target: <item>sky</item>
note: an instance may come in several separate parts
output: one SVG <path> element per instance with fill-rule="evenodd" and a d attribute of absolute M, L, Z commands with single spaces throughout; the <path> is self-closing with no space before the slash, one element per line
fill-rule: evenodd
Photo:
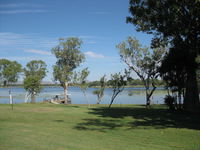
<path fill-rule="evenodd" d="M 132 24 L 126 24 L 126 17 L 129 16 L 129 0 L 0 0 L 0 59 L 4 58 L 11 60 L 15 60 L 22 64 L 24 68 L 28 62 L 32 60 L 43 60 L 47 65 L 48 73 L 44 80 L 45 81 L 53 81 L 52 68 L 56 61 L 55 55 L 51 54 L 51 49 L 57 45 L 58 45 L 58 39 L 61 38 L 76 37 L 80 38 L 83 42 L 81 50 L 86 56 L 86 60 L 77 70 L 87 67 L 90 71 L 88 78 L 89 81 L 99 80 L 104 74 L 109 78 L 110 74 L 112 74 L 123 71 L 126 66 L 121 60 L 116 46 L 118 44 L 129 36 L 135 37 L 140 41 L 142 45 L 149 46 L 150 44 L 151 36 L 141 32 L 137 32 Z M 135 74 L 133 78 L 137 78 Z"/>

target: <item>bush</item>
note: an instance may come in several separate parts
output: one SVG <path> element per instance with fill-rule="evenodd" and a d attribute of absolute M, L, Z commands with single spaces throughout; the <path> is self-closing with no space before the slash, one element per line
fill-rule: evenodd
<path fill-rule="evenodd" d="M 175 110 L 176 106 L 175 108 L 176 102 L 175 98 L 169 95 L 166 95 L 164 99 L 164 103 L 168 106 L 170 110 Z"/>

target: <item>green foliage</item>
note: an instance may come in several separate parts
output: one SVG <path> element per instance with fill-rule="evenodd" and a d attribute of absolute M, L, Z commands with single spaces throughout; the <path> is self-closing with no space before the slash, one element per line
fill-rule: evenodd
<path fill-rule="evenodd" d="M 110 108 L 112 104 L 113 103 L 115 98 L 116 98 L 119 93 L 123 91 L 125 86 L 127 83 L 127 79 L 129 78 L 130 74 L 130 72 L 126 70 L 125 71 L 123 76 L 119 71 L 119 73 L 111 74 L 111 78 L 110 83 L 112 87 L 113 91 L 112 98 L 111 96 L 111 101 L 109 107 Z"/>
<path fill-rule="evenodd" d="M 103 78 L 102 76 L 99 82 L 100 86 L 100 88 L 94 91 L 93 92 L 94 95 L 97 95 L 98 101 L 97 99 L 97 104 L 101 104 L 100 103 L 104 95 L 104 91 L 106 86 L 106 77 L 104 74 Z"/>
<path fill-rule="evenodd" d="M 53 66 L 53 70 L 54 70 L 53 74 L 55 81 L 59 81 L 61 84 L 61 86 L 64 86 L 65 83 L 70 81 L 71 79 L 72 81 L 73 74 L 73 70 L 79 66 L 85 59 L 84 55 L 80 50 L 82 42 L 80 39 L 73 37 L 65 39 L 59 39 L 59 43 L 56 47 L 52 48 L 52 53 L 56 56 L 57 60 L 56 65 Z"/>
<path fill-rule="evenodd" d="M 92 81 L 90 82 L 89 83 L 89 87 L 95 87 L 100 86 L 100 82 L 98 81 Z"/>
<path fill-rule="evenodd" d="M 128 37 L 129 38 L 125 41 L 124 41 L 117 45 L 118 50 L 119 48 L 119 53 L 122 60 L 126 63 L 130 70 L 134 71 L 138 76 L 141 80 L 146 89 L 147 94 L 146 92 L 147 98 L 146 96 L 147 101 L 146 105 L 150 105 L 150 98 L 156 88 L 155 84 L 156 80 L 159 75 L 158 68 L 160 65 L 160 63 L 166 51 L 166 48 L 164 47 L 160 47 L 156 48 L 151 51 L 146 47 L 142 47 L 142 46 L 136 38 Z M 153 89 L 150 89 L 150 84 L 152 85 Z"/>
<path fill-rule="evenodd" d="M 74 75 L 73 80 L 74 84 L 79 86 L 85 97 L 88 104 L 88 107 L 90 107 L 89 101 L 86 94 L 86 91 L 89 85 L 87 81 L 87 78 L 90 72 L 89 72 L 88 68 L 83 69 L 82 71 L 78 72 L 74 72 L 73 75 Z"/>
<path fill-rule="evenodd" d="M 90 72 L 89 72 L 88 68 L 83 69 L 81 72 L 76 72 L 72 73 L 74 74 L 74 78 L 73 81 L 74 79 L 74 84 L 77 84 L 81 89 L 81 90 L 85 92 L 88 87 L 89 83 L 88 85 L 87 78 L 88 76 Z"/>
<path fill-rule="evenodd" d="M 24 89 L 29 93 L 33 93 L 35 95 L 41 91 L 42 88 L 41 85 L 40 81 L 41 83 L 41 78 L 38 76 L 27 76 L 24 80 Z"/>
<path fill-rule="evenodd" d="M 122 88 L 123 89 L 127 82 L 125 79 L 126 76 L 121 75 L 121 73 L 114 73 L 116 74 L 112 74 L 111 77 L 111 84 L 113 89 L 121 89 Z"/>
<path fill-rule="evenodd" d="M 19 77 L 19 75 L 22 71 L 22 67 L 20 63 L 19 65 L 19 63 L 15 61 L 11 61 L 6 59 L 0 59 L 0 79 L 2 83 L 3 81 L 4 86 L 9 85 L 7 84 L 17 82 L 17 81 Z"/>
<path fill-rule="evenodd" d="M 159 69 L 160 75 L 162 78 L 166 83 L 167 88 L 169 88 L 174 91 L 172 92 L 178 91 L 180 95 L 182 95 L 184 96 L 186 85 L 187 74 L 186 69 L 185 67 L 187 62 L 185 61 L 181 61 L 183 60 L 187 57 L 185 52 L 181 53 L 179 52 L 184 50 L 180 50 L 171 48 L 169 52 L 167 54 L 162 61 L 162 64 Z"/>
<path fill-rule="evenodd" d="M 158 45 L 162 44 L 162 42 L 167 40 L 172 41 L 178 36 L 178 38 L 187 40 L 191 40 L 192 36 L 197 38 L 199 33 L 200 26 L 199 22 L 200 16 L 199 17 L 200 7 L 200 2 L 196 0 L 184 1 L 177 0 L 171 1 L 164 1 L 142 0 L 130 0 L 130 5 L 129 10 L 131 14 L 131 16 L 127 17 L 127 22 L 135 25 L 137 30 L 149 33 L 154 33 L 154 39 L 152 44 L 154 45 Z M 190 41 L 193 43 L 199 42 L 199 40 L 197 41 Z"/>
<path fill-rule="evenodd" d="M 24 70 L 25 75 L 24 84 L 24 89 L 30 94 L 32 99 L 31 102 L 34 102 L 34 96 L 40 92 L 42 88 L 40 87 L 42 79 L 46 76 L 46 66 L 45 62 L 44 62 L 41 60 L 33 60 L 28 63 L 27 64 L 25 69 Z"/>
<path fill-rule="evenodd" d="M 46 75 L 46 68 L 47 66 L 44 61 L 40 60 L 33 60 L 28 63 L 27 64 L 25 69 L 24 70 L 25 76 L 27 77 L 31 76 L 34 77 L 38 77 L 38 79 L 42 80 Z"/>
<path fill-rule="evenodd" d="M 170 51 L 174 50 L 179 52 L 174 53 L 177 59 L 173 64 L 177 66 L 178 59 L 180 58 L 179 55 L 186 55 L 180 60 L 184 62 L 184 66 L 182 72 L 186 72 L 186 76 L 187 76 L 185 84 L 186 89 L 184 102 L 185 104 L 185 108 L 187 111 L 196 112 L 200 111 L 200 106 L 198 90 L 197 81 L 196 77 L 197 75 L 196 71 L 199 66 L 197 58 L 200 53 L 200 35 L 199 37 L 200 30 L 200 26 L 199 22 L 200 18 L 200 1 L 198 0 L 183 1 L 179 0 L 165 1 L 141 0 L 130 0 L 130 5 L 129 10 L 132 15 L 127 18 L 127 22 L 135 25 L 138 31 L 142 31 L 147 33 L 154 34 L 154 38 L 152 40 L 152 47 L 157 47 L 161 45 L 170 45 Z M 170 74 L 174 69 L 172 66 L 171 70 L 168 69 Z M 180 70 L 179 66 L 176 72 Z M 171 56 L 167 58 L 170 59 Z M 176 78 L 175 76 L 171 78 Z"/>
<path fill-rule="evenodd" d="M 136 38 L 128 37 L 129 38 L 125 41 L 124 41 L 117 45 L 118 50 L 119 48 L 119 53 L 121 58 L 129 67 L 131 69 L 142 79 L 140 80 L 145 80 L 145 78 L 157 78 L 158 74 L 158 73 L 157 69 L 160 64 L 160 62 L 166 50 L 164 47 L 162 47 L 154 49 L 152 53 L 150 51 L 147 47 L 142 47 L 142 46 Z"/>
<path fill-rule="evenodd" d="M 144 82 L 140 79 L 134 79 L 130 78 L 127 82 L 127 85 L 130 86 L 144 86 L 143 83 Z M 154 82 L 156 86 L 165 86 L 165 81 L 163 80 L 158 79 L 154 79 L 153 83 Z M 152 81 L 150 79 L 150 84 L 152 84 Z"/>

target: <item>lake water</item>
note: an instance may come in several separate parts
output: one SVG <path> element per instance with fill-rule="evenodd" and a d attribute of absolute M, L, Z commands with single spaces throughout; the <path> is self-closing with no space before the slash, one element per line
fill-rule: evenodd
<path fill-rule="evenodd" d="M 125 88 L 125 90 L 117 96 L 113 104 L 145 104 L 146 102 L 145 92 L 144 88 Z M 41 93 L 36 96 L 36 102 L 40 102 L 46 99 L 50 99 L 54 97 L 55 95 L 59 95 L 63 96 L 63 88 L 59 87 L 45 87 L 41 92 Z M 69 92 L 67 93 L 71 94 L 70 97 L 72 101 L 72 104 L 87 104 L 87 101 L 80 89 L 81 88 L 75 87 L 69 87 Z M 11 94 L 12 94 L 14 103 L 24 103 L 24 100 L 26 92 L 23 88 L 24 87 L 11 87 Z M 157 88 L 157 89 L 154 93 L 152 99 L 152 103 L 157 104 L 163 104 L 163 99 L 167 93 L 163 88 Z M 0 103 L 9 103 L 9 90 L 10 88 L 0 88 Z M 86 93 L 90 104 L 96 104 L 97 100 L 97 96 L 93 94 L 93 91 L 97 89 L 95 88 L 88 88 L 88 89 Z M 109 104 L 112 94 L 112 90 L 111 88 L 107 88 L 106 90 L 105 88 L 104 96 L 101 102 L 101 104 Z M 129 96 L 130 94 L 131 92 L 131 96 Z"/>

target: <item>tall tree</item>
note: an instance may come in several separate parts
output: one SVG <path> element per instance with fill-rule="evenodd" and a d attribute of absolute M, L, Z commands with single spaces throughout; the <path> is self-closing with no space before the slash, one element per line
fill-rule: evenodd
<path fill-rule="evenodd" d="M 98 100 L 97 98 L 97 104 L 101 104 L 100 103 L 104 95 L 104 92 L 106 84 L 106 77 L 105 74 L 102 78 L 101 76 L 100 83 L 100 88 L 94 91 L 93 90 L 93 94 L 97 95 Z"/>
<path fill-rule="evenodd" d="M 40 92 L 42 88 L 41 87 L 41 83 L 42 79 L 46 76 L 46 66 L 45 62 L 44 62 L 41 60 L 33 60 L 28 63 L 27 64 L 25 69 L 24 70 L 25 76 L 24 83 L 24 87 L 26 91 L 27 91 L 30 96 L 31 94 L 31 103 L 35 103 L 35 96 Z"/>
<path fill-rule="evenodd" d="M 17 82 L 17 81 L 19 77 L 20 72 L 22 72 L 22 67 L 20 63 L 19 65 L 19 63 L 15 61 L 11 61 L 6 59 L 0 59 L 0 76 L 1 84 L 2 82 L 4 86 L 9 85 L 7 84 L 12 83 Z"/>
<path fill-rule="evenodd" d="M 130 70 L 134 71 L 141 80 L 146 90 L 146 106 L 149 107 L 150 105 L 151 99 L 150 99 L 152 95 L 156 88 L 156 87 L 155 83 L 158 76 L 159 76 L 158 69 L 159 66 L 165 52 L 165 48 L 163 47 L 158 48 L 154 49 L 153 49 L 152 53 L 148 48 L 142 46 L 136 38 L 128 37 L 129 38 L 125 41 L 124 41 L 117 45 L 117 47 L 119 50 L 120 56 L 123 61 L 127 64 L 130 69 Z M 153 88 L 150 87 L 152 86 Z"/>
<path fill-rule="evenodd" d="M 66 104 L 69 102 L 67 98 L 68 90 L 68 85 L 71 80 L 72 80 L 73 76 L 73 70 L 79 66 L 85 59 L 85 57 L 83 53 L 80 50 L 82 42 L 79 38 L 73 37 L 65 39 L 59 39 L 59 44 L 55 47 L 52 49 L 52 53 L 56 56 L 57 60 L 56 65 L 53 66 L 54 73 L 53 71 L 53 73 L 55 81 L 59 81 L 61 86 L 64 88 L 64 92 L 65 104 Z"/>
<path fill-rule="evenodd" d="M 170 43 L 170 46 L 177 49 L 182 49 L 179 54 L 184 52 L 187 56 L 185 60 L 181 60 L 187 62 L 185 67 L 187 72 L 185 102 L 185 109 L 188 111 L 200 111 L 200 106 L 196 74 L 197 64 L 195 61 L 196 57 L 200 54 L 200 22 L 199 24 L 200 17 L 200 0 L 171 0 L 165 1 L 143 0 L 130 0 L 130 5 L 129 9 L 132 16 L 127 17 L 127 22 L 135 25 L 137 30 L 145 32 L 150 34 L 154 34 L 154 37 L 152 41 L 152 46 L 156 47 L 162 44 Z"/>

